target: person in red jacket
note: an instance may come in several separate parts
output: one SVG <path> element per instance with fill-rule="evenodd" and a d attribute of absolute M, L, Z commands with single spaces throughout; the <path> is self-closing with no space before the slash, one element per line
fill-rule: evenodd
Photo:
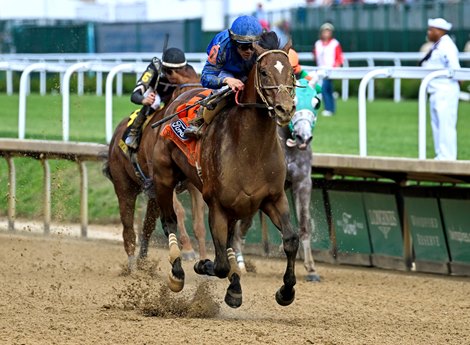
<path fill-rule="evenodd" d="M 313 53 L 317 66 L 323 68 L 330 68 L 341 67 L 344 61 L 342 49 L 340 43 L 333 37 L 334 27 L 331 23 L 327 22 L 320 27 L 320 38 L 314 43 Z M 322 95 L 325 109 L 321 114 L 325 116 L 330 116 L 334 114 L 336 109 L 335 102 L 333 95 L 333 85 L 332 80 L 324 79 L 322 86 Z"/>

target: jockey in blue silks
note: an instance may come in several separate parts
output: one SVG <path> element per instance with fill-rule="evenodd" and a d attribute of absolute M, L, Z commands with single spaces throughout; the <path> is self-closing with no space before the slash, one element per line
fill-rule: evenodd
<path fill-rule="evenodd" d="M 232 24 L 230 28 L 219 33 L 213 38 L 207 48 L 208 57 L 202 72 L 201 79 L 201 86 L 212 89 L 218 89 L 227 86 L 234 91 L 243 90 L 245 82 L 249 73 L 256 61 L 256 57 L 254 53 L 253 43 L 259 41 L 262 32 L 262 28 L 257 18 L 250 16 L 239 16 Z M 203 122 L 199 116 L 185 131 L 185 135 L 192 137 L 198 137 L 199 127 Z"/>

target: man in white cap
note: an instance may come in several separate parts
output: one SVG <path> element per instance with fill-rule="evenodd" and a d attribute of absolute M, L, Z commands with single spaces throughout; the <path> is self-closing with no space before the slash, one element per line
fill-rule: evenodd
<path fill-rule="evenodd" d="M 431 122 L 436 156 L 435 159 L 440 160 L 457 160 L 457 132 L 456 128 L 460 88 L 458 81 L 444 77 L 442 78 L 436 78 L 431 81 L 428 88 L 430 95 L 430 104 Z M 419 65 L 427 68 L 440 69 L 459 69 L 460 65 L 458 57 L 458 50 L 455 44 L 447 33 L 453 25 L 442 18 L 428 19 L 428 25 L 427 36 L 429 40 L 434 43 L 430 50 L 426 55 L 419 63 Z"/>

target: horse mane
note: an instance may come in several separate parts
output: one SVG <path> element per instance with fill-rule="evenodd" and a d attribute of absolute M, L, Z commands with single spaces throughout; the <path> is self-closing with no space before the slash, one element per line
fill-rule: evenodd
<path fill-rule="evenodd" d="M 271 31 L 272 32 L 265 32 L 261 34 L 260 40 L 258 43 L 258 45 L 265 49 L 271 50 L 278 49 L 279 49 L 280 41 L 275 32 Z"/>

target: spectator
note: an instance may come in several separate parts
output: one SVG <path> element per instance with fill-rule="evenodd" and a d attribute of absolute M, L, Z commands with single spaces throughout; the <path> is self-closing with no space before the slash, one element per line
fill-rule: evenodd
<path fill-rule="evenodd" d="M 279 45 L 280 47 L 284 47 L 288 42 L 290 38 L 290 25 L 288 21 L 284 19 L 276 24 L 273 28 L 272 31 L 276 33 L 276 34 L 279 39 L 280 44 Z"/>
<path fill-rule="evenodd" d="M 428 91 L 430 94 L 430 110 L 435 152 L 435 159 L 440 160 L 457 160 L 457 129 L 456 131 L 459 96 L 460 90 L 458 81 L 444 77 L 433 79 L 429 84 Z M 432 47 L 419 64 L 424 67 L 429 68 L 441 69 L 445 68 L 456 69 L 460 68 L 457 47 L 447 33 L 453 25 L 442 18 L 428 19 L 428 27 L 427 34 L 429 41 L 434 43 Z"/>
<path fill-rule="evenodd" d="M 327 22 L 320 27 L 320 39 L 315 42 L 313 50 L 314 58 L 318 67 L 329 68 L 341 67 L 343 63 L 343 52 L 340 43 L 333 37 L 334 27 L 331 23 Z M 332 116 L 335 112 L 335 101 L 333 95 L 333 85 L 332 81 L 328 79 L 324 79 L 322 85 L 322 95 L 325 109 L 322 113 L 323 116 Z"/>
<path fill-rule="evenodd" d="M 260 21 L 267 21 L 267 16 L 265 11 L 263 7 L 263 5 L 261 2 L 257 4 L 257 8 L 255 12 L 254 17 L 255 17 Z"/>

